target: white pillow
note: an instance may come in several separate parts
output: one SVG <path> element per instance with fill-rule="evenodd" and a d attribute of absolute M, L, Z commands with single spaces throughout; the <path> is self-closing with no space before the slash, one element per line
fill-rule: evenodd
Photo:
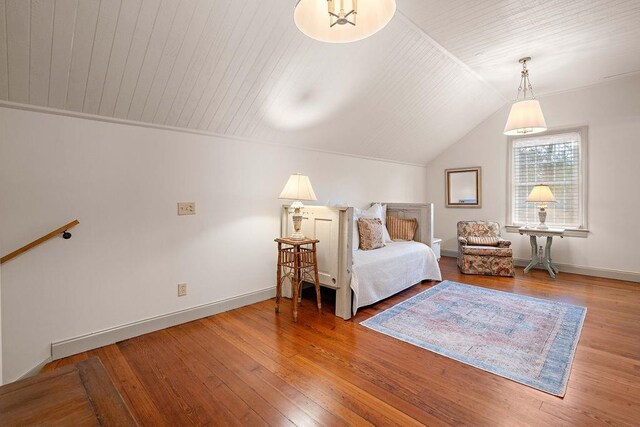
<path fill-rule="evenodd" d="M 386 205 L 381 205 L 382 207 L 382 215 L 383 231 L 383 235 L 385 242 L 392 242 L 392 240 L 388 231 L 386 224 L 387 209 L 387 205 L 385 204 Z"/>
<path fill-rule="evenodd" d="M 354 250 L 360 249 L 359 248 L 358 218 L 379 218 L 383 224 L 383 237 L 385 242 L 392 242 L 386 226 L 386 205 L 382 205 L 377 203 L 365 210 L 356 208 L 354 208 L 353 229 L 353 246 Z"/>

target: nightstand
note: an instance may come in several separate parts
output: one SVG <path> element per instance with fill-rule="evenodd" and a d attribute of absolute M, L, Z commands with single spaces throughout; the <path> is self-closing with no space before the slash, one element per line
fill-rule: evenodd
<path fill-rule="evenodd" d="M 306 238 L 302 240 L 295 240 L 287 238 L 278 238 L 274 241 L 278 243 L 277 283 L 276 284 L 276 301 L 275 312 L 279 312 L 280 301 L 282 294 L 282 283 L 287 277 L 292 285 L 292 312 L 294 322 L 297 322 L 297 310 L 301 289 L 302 281 L 305 280 L 314 284 L 316 293 L 318 311 L 321 312 L 321 303 L 320 284 L 318 270 L 316 246 L 319 240 Z"/>

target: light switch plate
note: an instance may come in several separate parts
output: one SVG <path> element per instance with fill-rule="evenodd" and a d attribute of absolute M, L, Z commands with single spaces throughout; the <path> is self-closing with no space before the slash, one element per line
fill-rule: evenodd
<path fill-rule="evenodd" d="M 179 202 L 178 205 L 178 215 L 195 215 L 196 211 L 195 210 L 195 202 Z"/>

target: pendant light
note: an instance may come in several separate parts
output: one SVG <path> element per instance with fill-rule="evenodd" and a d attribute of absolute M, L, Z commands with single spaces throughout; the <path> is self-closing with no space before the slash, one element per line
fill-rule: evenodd
<path fill-rule="evenodd" d="M 299 0 L 294 10 L 294 22 L 301 32 L 315 40 L 332 43 L 348 43 L 364 39 L 374 34 L 386 26 L 394 16 L 396 9 L 396 0 Z"/>
<path fill-rule="evenodd" d="M 504 131 L 504 135 L 517 135 L 532 134 L 547 131 L 547 126 L 539 102 L 534 96 L 532 86 L 529 79 L 529 72 L 526 65 L 532 58 L 526 57 L 519 60 L 523 68 L 521 72 L 521 79 L 516 99 L 511 108 Z M 522 99 L 519 98 L 522 92 Z"/>

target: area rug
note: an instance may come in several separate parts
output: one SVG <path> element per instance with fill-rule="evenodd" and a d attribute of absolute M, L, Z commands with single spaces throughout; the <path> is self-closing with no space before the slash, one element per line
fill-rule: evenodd
<path fill-rule="evenodd" d="M 379 332 L 464 363 L 557 396 L 564 396 L 580 334 L 586 313 L 586 308 L 568 304 L 482 288 L 449 281 L 445 281 L 361 323 L 365 326 Z"/>

